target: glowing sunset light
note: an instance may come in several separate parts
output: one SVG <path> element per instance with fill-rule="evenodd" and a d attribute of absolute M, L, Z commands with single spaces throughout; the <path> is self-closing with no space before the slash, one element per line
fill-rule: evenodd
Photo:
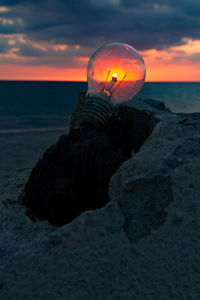
<path fill-rule="evenodd" d="M 142 71 L 138 72 L 138 65 L 133 71 L 133 64 L 129 66 L 126 67 L 126 69 L 122 68 L 120 68 L 120 62 L 119 60 L 118 66 L 111 68 L 108 77 L 108 81 L 112 80 L 112 76 L 113 77 L 117 78 L 118 81 L 121 81 L 123 78 L 123 81 L 131 81 L 140 80 L 141 77 L 142 79 Z M 104 63 L 102 66 L 100 61 L 99 65 L 100 65 L 98 69 L 96 69 L 94 76 L 94 78 L 98 81 L 105 81 L 105 79 L 107 76 L 108 70 L 104 68 Z M 112 62 L 111 60 L 110 65 Z"/>
<path fill-rule="evenodd" d="M 121 41 L 128 44 L 137 49 L 144 59 L 147 69 L 146 81 L 200 81 L 200 32 L 199 19 L 200 7 L 195 0 L 191 7 L 189 0 L 183 1 L 167 1 L 163 4 L 155 1 L 129 1 L 111 0 L 107 1 L 83 0 L 77 5 L 72 1 L 55 0 L 49 1 L 35 1 L 3 0 L 0 6 L 0 80 L 5 80 L 9 77 L 13 80 L 21 78 L 32 80 L 29 70 L 33 68 L 33 74 L 37 68 L 38 79 L 47 81 L 49 77 L 57 80 L 67 73 L 67 80 L 87 81 L 86 70 L 90 55 L 100 46 L 108 43 Z M 141 80 L 135 63 L 135 74 L 126 71 L 119 61 L 110 68 L 109 81 L 116 72 L 118 83 L 126 75 L 123 81 Z M 104 71 L 103 64 L 94 75 L 96 80 L 103 81 L 107 75 L 108 70 Z M 6 65 L 12 64 L 14 68 L 9 68 L 9 72 L 4 73 Z M 123 51 L 129 53 L 129 48 L 125 43 Z M 49 69 L 56 70 L 53 76 L 48 74 Z M 109 60 L 105 59 L 105 64 L 109 64 Z M 89 16 L 90 23 L 85 16 Z M 40 71 L 46 69 L 46 72 Z"/>
<path fill-rule="evenodd" d="M 20 65 L 16 65 L 13 68 L 13 64 L 3 64 L 5 65 L 1 65 L 0 72 L 0 79 L 3 80 L 22 80 L 41 81 L 45 81 L 43 80 L 50 81 L 86 81 L 86 74 L 85 69 L 81 68 L 74 69 L 72 68 L 67 69 L 61 68 L 63 69 L 47 66 L 36 66 Z"/>
<path fill-rule="evenodd" d="M 142 87 L 145 79 L 145 75 L 146 71 L 144 62 L 141 55 L 134 48 L 127 44 L 121 43 L 111 43 L 103 46 L 96 50 L 91 57 L 87 67 L 88 89 L 88 94 L 92 97 L 99 97 L 111 102 L 116 103 L 127 101 L 137 94 Z"/>
<path fill-rule="evenodd" d="M 56 45 L 49 42 L 36 42 L 27 38 L 24 34 L 0 34 L 0 39 L 4 39 L 10 47 L 4 52 L 0 53 L 0 80 L 55 80 L 78 81 L 87 81 L 85 68 L 89 60 L 89 56 L 85 56 L 86 50 L 84 55 L 76 55 L 77 52 L 71 52 L 75 45 L 59 44 Z M 200 40 L 183 39 L 183 44 L 166 48 L 161 50 L 151 49 L 140 52 L 144 58 L 147 69 L 146 81 L 200 81 Z M 53 51 L 57 58 L 61 55 L 66 53 L 70 54 L 69 58 L 66 58 L 66 62 L 61 66 L 56 65 L 54 66 L 42 63 L 43 56 L 38 58 L 34 56 L 25 56 L 21 54 L 21 45 L 27 45 L 32 48 L 47 54 Z M 104 63 L 99 60 L 99 67 L 95 72 L 94 77 L 99 81 L 105 81 L 108 70 L 105 70 L 104 65 L 109 63 L 109 60 L 104 60 Z M 112 75 L 117 74 L 117 80 L 120 81 L 125 76 L 125 72 L 119 64 L 120 62 L 114 64 L 110 71 L 108 80 L 112 80 Z M 137 63 L 134 67 L 136 71 L 131 73 L 127 71 L 127 74 L 123 81 L 139 80 L 140 78 L 137 71 Z M 54 57 L 53 56 L 49 58 L 49 62 L 53 61 Z M 52 70 L 53 74 L 48 74 L 49 70 Z M 8 70 L 6 70 L 6 66 L 8 66 Z"/>

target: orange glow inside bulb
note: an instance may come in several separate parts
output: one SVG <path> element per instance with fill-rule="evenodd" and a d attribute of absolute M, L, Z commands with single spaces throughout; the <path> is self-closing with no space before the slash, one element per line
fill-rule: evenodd
<path fill-rule="evenodd" d="M 111 67 L 111 70 L 107 69 L 105 68 L 103 63 L 102 62 L 98 62 L 96 65 L 96 69 L 94 74 L 93 77 L 97 82 L 104 82 L 106 79 L 106 77 L 108 81 L 111 81 L 113 77 L 119 81 L 123 80 L 124 81 L 136 81 L 141 79 L 141 73 L 137 71 L 137 66 L 135 66 L 135 73 L 133 70 L 129 70 L 129 66 L 126 67 L 126 69 L 121 68 L 118 66 Z M 108 71 L 109 73 L 108 79 L 107 77 Z"/>
<path fill-rule="evenodd" d="M 121 43 L 111 43 L 99 48 L 92 56 L 88 64 L 88 94 L 91 96 L 103 97 L 101 92 L 110 93 L 110 100 L 114 103 L 121 103 L 129 100 L 138 93 L 142 86 L 144 82 L 145 76 L 145 65 L 143 60 L 139 53 L 133 48 L 129 45 Z"/>

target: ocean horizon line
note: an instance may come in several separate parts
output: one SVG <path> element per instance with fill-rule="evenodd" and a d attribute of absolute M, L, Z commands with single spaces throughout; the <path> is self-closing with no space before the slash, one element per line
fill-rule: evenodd
<path fill-rule="evenodd" d="M 47 80 L 43 79 L 41 80 L 37 79 L 31 80 L 23 79 L 25 80 L 17 79 L 0 79 L 0 82 L 49 82 L 70 83 L 87 83 L 87 81 L 69 80 Z M 196 81 L 145 81 L 145 83 L 200 83 L 200 80 Z"/>

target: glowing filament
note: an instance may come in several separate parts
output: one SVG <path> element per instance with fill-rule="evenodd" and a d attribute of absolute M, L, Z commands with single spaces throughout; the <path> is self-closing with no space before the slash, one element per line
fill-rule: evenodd
<path fill-rule="evenodd" d="M 114 85 L 117 81 L 117 73 L 115 73 L 112 75 L 112 79 L 109 84 L 107 88 L 106 89 L 106 84 L 110 73 L 110 69 L 107 75 L 106 81 L 105 82 L 103 91 L 107 94 L 106 95 L 110 97 L 112 94 L 112 92 L 111 91 Z"/>

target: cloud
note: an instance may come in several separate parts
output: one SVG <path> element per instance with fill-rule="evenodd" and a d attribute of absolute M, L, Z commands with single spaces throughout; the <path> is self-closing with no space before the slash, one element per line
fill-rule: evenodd
<path fill-rule="evenodd" d="M 85 67 L 85 64 L 88 59 L 87 55 L 88 49 L 84 49 L 79 45 L 75 45 L 59 44 L 52 41 L 35 41 L 30 39 L 24 34 L 0 34 L 0 63 L 12 63 L 19 64 L 40 65 L 64 68 L 78 68 Z"/>
<path fill-rule="evenodd" d="M 6 25 L 13 25 L 14 23 L 15 22 L 11 19 L 0 17 L 0 20 L 1 24 Z"/>
<path fill-rule="evenodd" d="M 9 11 L 9 8 L 4 6 L 0 6 L 0 13 L 4 13 Z"/>
<path fill-rule="evenodd" d="M 26 43 L 21 43 L 17 41 L 15 47 L 20 48 L 19 55 L 26 57 L 35 57 L 34 63 L 55 64 L 62 64 L 63 58 L 71 65 L 83 62 L 83 60 L 73 59 L 73 57 L 87 57 L 91 55 L 95 49 L 103 44 L 111 42 L 125 42 L 131 45 L 140 51 L 144 51 L 153 48 L 159 50 L 167 49 L 176 45 L 178 46 L 187 44 L 187 39 L 200 39 L 200 4 L 199 0 L 193 0 L 191 5 L 191 0 L 179 0 L 175 1 L 169 0 L 147 0 L 143 1 L 139 0 L 106 0 L 108 1 L 85 0 L 80 1 L 68 0 L 0 0 L 0 30 L 2 34 L 23 34 Z M 7 49 L 10 49 L 12 42 L 6 42 Z M 5 45 L 0 47 L 0 51 L 5 51 Z M 61 50 L 60 45 L 68 45 Z M 75 45 L 80 45 L 79 49 L 74 48 Z M 43 47 L 47 47 L 45 51 Z"/>

